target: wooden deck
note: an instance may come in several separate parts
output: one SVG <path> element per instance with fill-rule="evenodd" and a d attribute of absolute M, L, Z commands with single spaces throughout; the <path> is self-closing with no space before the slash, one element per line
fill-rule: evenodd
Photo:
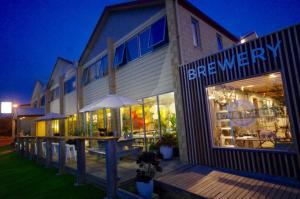
<path fill-rule="evenodd" d="M 184 166 L 184 167 L 157 178 L 155 182 L 163 191 L 176 192 L 177 198 L 212 198 L 219 199 L 223 198 L 242 199 L 254 198 L 287 199 L 300 199 L 300 187 L 298 183 L 289 183 L 283 184 L 276 183 L 270 179 L 266 180 L 261 180 L 231 173 L 199 166 Z M 179 196 L 181 192 L 183 196 Z"/>

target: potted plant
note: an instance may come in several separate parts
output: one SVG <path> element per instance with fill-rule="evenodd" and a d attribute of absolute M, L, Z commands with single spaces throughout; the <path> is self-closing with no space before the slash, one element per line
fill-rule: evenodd
<path fill-rule="evenodd" d="M 158 143 L 158 144 L 160 151 L 160 152 L 165 160 L 172 159 L 173 155 L 173 148 L 177 146 L 177 141 L 176 134 L 174 133 L 165 133 L 163 135 Z"/>
<path fill-rule="evenodd" d="M 155 153 L 151 152 L 143 152 L 137 159 L 137 163 L 139 166 L 138 170 L 137 168 L 136 183 L 136 187 L 139 195 L 147 199 L 149 199 L 152 197 L 153 189 L 153 179 L 155 175 L 156 171 L 161 173 L 162 169 L 159 165 L 159 159 Z"/>

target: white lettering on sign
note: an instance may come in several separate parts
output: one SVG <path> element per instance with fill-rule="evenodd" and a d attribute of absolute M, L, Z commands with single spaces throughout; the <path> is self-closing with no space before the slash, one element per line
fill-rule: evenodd
<path fill-rule="evenodd" d="M 276 45 L 274 46 L 267 44 L 265 49 L 261 47 L 253 49 L 250 51 L 250 55 L 249 56 L 247 52 L 241 52 L 236 55 L 232 55 L 229 59 L 225 57 L 223 61 L 218 60 L 210 62 L 206 65 L 201 65 L 199 66 L 195 69 L 189 69 L 188 72 L 188 79 L 191 80 L 205 76 L 203 77 L 214 75 L 218 72 L 216 72 L 216 67 L 220 68 L 223 73 L 227 70 L 232 70 L 235 66 L 235 59 L 238 67 L 248 67 L 256 63 L 260 60 L 261 61 L 266 61 L 266 52 L 269 51 L 275 59 L 278 55 L 279 49 L 281 46 L 281 41 L 277 41 Z"/>

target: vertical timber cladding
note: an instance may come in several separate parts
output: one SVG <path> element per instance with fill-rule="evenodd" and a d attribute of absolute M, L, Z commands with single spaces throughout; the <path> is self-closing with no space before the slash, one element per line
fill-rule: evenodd
<path fill-rule="evenodd" d="M 300 24 L 288 28 L 265 36 L 231 48 L 201 59 L 191 63 L 184 65 L 179 68 L 183 101 L 183 105 L 187 135 L 188 158 L 190 163 L 254 172 L 263 173 L 280 176 L 294 177 L 300 179 L 300 153 L 299 149 L 300 137 L 300 49 Z M 290 152 L 270 150 L 227 148 L 217 148 L 212 146 L 211 133 L 210 118 L 206 90 L 207 86 L 220 84 L 270 73 L 272 72 L 281 72 L 283 81 L 289 116 L 295 149 L 294 152 Z M 218 60 L 223 64 L 225 59 L 232 60 L 232 68 L 222 68 L 218 66 Z M 249 63 L 242 66 L 247 60 L 238 60 L 237 55 L 243 55 L 240 57 L 247 57 Z M 213 68 L 208 67 L 211 62 L 216 62 Z M 253 57 L 262 53 L 262 57 Z M 258 50 L 257 54 L 251 52 Z"/>

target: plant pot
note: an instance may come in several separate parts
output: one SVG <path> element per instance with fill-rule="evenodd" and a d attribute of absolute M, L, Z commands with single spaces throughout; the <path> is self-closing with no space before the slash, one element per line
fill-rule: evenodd
<path fill-rule="evenodd" d="M 163 145 L 161 146 L 160 147 L 160 152 L 162 155 L 164 160 L 172 159 L 173 155 L 173 148 L 171 146 Z"/>
<path fill-rule="evenodd" d="M 138 194 L 146 199 L 150 199 L 152 198 L 153 188 L 153 180 L 152 178 L 149 182 L 145 183 L 146 182 L 141 182 L 137 181 L 136 184 L 136 186 Z"/>

